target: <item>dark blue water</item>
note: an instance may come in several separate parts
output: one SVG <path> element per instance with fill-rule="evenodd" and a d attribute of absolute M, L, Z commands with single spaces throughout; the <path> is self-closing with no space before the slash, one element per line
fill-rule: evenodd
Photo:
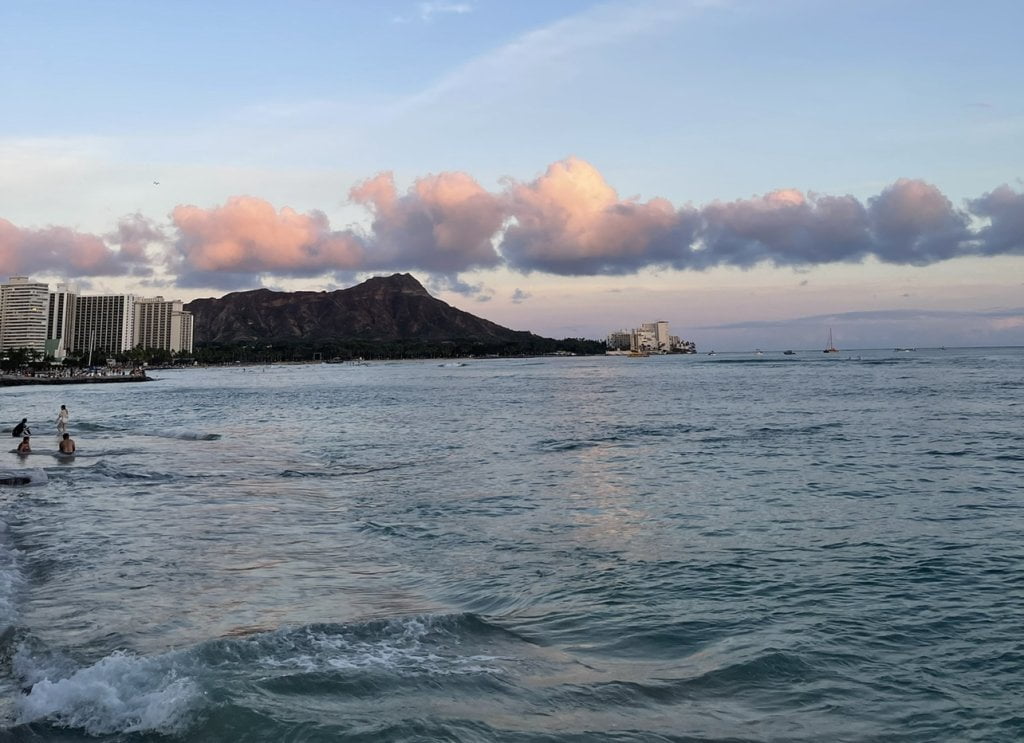
<path fill-rule="evenodd" d="M 1014 741 L 1024 739 L 1024 349 L 744 356 L 471 360 L 459 367 L 420 362 L 168 371 L 148 384 L 0 389 L 0 407 L 10 423 L 29 416 L 36 452 L 55 449 L 53 419 L 66 403 L 81 454 L 73 461 L 0 454 L 4 467 L 26 470 L 47 482 L 0 490 L 0 741 Z"/>

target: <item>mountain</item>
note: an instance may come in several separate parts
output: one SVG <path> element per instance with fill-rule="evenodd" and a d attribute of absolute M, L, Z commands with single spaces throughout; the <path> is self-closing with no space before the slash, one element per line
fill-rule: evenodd
<path fill-rule="evenodd" d="M 419 342 L 474 341 L 488 343 L 523 343 L 542 339 L 529 332 L 512 330 L 457 309 L 431 296 L 415 278 L 408 274 L 395 274 L 388 277 L 374 277 L 352 288 L 327 292 L 279 292 L 263 289 L 228 294 L 221 298 L 196 299 L 184 306 L 194 317 L 194 341 L 198 344 L 213 343 L 314 341 Z"/>

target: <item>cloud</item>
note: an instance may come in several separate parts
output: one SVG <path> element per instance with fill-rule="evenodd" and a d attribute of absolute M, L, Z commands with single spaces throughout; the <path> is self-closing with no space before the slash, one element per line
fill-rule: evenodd
<path fill-rule="evenodd" d="M 950 202 L 936 187 L 918 180 L 901 179 L 867 202 L 873 243 L 870 250 L 880 259 L 887 262 L 917 265 L 924 265 L 971 252 L 967 247 L 972 237 L 968 225 L 969 219 L 966 214 L 955 209 Z"/>
<path fill-rule="evenodd" d="M 584 160 L 569 158 L 550 166 L 544 175 L 530 183 L 506 182 L 506 200 L 511 222 L 505 231 L 500 247 L 502 254 L 511 267 L 524 272 L 535 271 L 569 275 L 586 275 L 630 273 L 652 264 L 675 264 L 680 258 L 683 248 L 692 242 L 697 225 L 692 209 L 676 210 L 663 198 L 644 203 L 620 199 L 595 168 Z"/>
<path fill-rule="evenodd" d="M 451 292 L 470 297 L 476 297 L 478 301 L 487 301 L 494 292 L 482 283 L 471 284 L 454 276 L 432 274 L 425 280 L 425 287 L 432 293 Z"/>
<path fill-rule="evenodd" d="M 252 196 L 237 196 L 216 207 L 180 205 L 171 210 L 169 225 L 161 226 L 139 213 L 124 217 L 113 231 L 101 237 L 57 226 L 31 231 L 0 219 L 0 273 L 56 272 L 78 276 L 148 276 L 157 257 L 165 261 L 167 274 L 180 286 L 235 288 L 254 287 L 274 277 L 338 277 L 370 272 L 416 270 L 435 278 L 451 291 L 478 296 L 482 290 L 458 278 L 467 271 L 504 268 L 526 274 L 537 272 L 567 276 L 628 275 L 647 269 L 705 270 L 717 266 L 751 267 L 764 264 L 802 269 L 824 264 L 855 263 L 870 258 L 893 264 L 922 266 L 963 256 L 1024 255 L 1024 193 L 1005 184 L 957 208 L 938 188 L 921 180 L 900 179 L 864 202 L 850 195 L 822 195 L 784 188 L 746 199 L 676 207 L 665 199 L 621 198 L 594 165 L 574 156 L 552 164 L 531 182 L 505 179 L 497 190 L 487 190 L 465 172 L 445 172 L 418 178 L 402 193 L 388 171 L 356 184 L 349 192 L 351 202 L 366 209 L 370 224 L 336 231 L 321 210 L 302 212 Z"/>
<path fill-rule="evenodd" d="M 147 247 L 154 244 L 161 245 L 165 243 L 167 239 L 163 231 L 151 220 L 145 217 L 140 212 L 123 217 L 120 221 L 116 230 L 103 236 L 107 242 L 119 245 L 121 257 L 138 262 L 147 262 Z"/>
<path fill-rule="evenodd" d="M 520 289 L 516 288 L 513 293 L 511 297 L 511 301 L 516 304 L 519 304 L 528 299 L 533 295 Z"/>
<path fill-rule="evenodd" d="M 374 216 L 370 234 L 366 236 L 366 260 L 364 266 L 367 270 L 418 269 L 448 275 L 476 268 L 492 267 L 502 262 L 491 241 L 507 217 L 501 198 L 488 192 L 466 173 L 444 173 L 419 178 L 405 195 L 398 196 L 392 173 L 382 173 L 350 189 L 350 200 L 366 207 Z"/>
<path fill-rule="evenodd" d="M 170 216 L 177 233 L 172 254 L 172 269 L 180 273 L 180 283 L 187 286 L 212 286 L 235 288 L 255 285 L 260 274 L 268 273 L 281 276 L 313 276 L 337 270 L 348 270 L 360 267 L 364 260 L 363 244 L 351 231 L 331 231 L 327 216 L 318 211 L 303 214 L 287 207 L 277 210 L 265 200 L 247 196 L 231 197 L 224 206 L 208 209 L 189 205 L 175 207 Z"/>
<path fill-rule="evenodd" d="M 475 9 L 471 3 L 433 2 L 421 2 L 417 4 L 414 13 L 392 16 L 392 23 L 403 24 L 411 22 L 417 19 L 425 23 L 431 22 L 435 16 L 444 15 L 460 15 L 470 13 Z"/>
<path fill-rule="evenodd" d="M 133 273 L 147 273 L 146 257 L 130 249 L 122 252 L 109 247 L 101 237 L 59 226 L 40 229 L 23 229 L 0 217 L 0 275 L 30 275 L 34 273 L 52 273 L 70 278 L 92 276 L 121 276 Z"/>
<path fill-rule="evenodd" d="M 395 113 L 409 115 L 415 110 L 443 103 L 450 97 L 470 97 L 477 101 L 489 96 L 505 96 L 509 88 L 520 86 L 534 87 L 542 79 L 550 78 L 555 70 L 562 74 L 586 63 L 584 52 L 596 52 L 625 40 L 660 33 L 667 27 L 701 11 L 714 3 L 706 0 L 683 2 L 679 0 L 655 0 L 641 3 L 598 3 L 580 12 L 520 35 L 504 45 L 474 59 L 445 76 L 426 89 L 405 100 Z M 403 17 L 395 20 L 406 21 L 411 19 Z"/>
<path fill-rule="evenodd" d="M 510 220 L 499 249 L 508 266 L 523 272 L 537 271 L 565 275 L 629 274 L 645 268 L 667 267 L 682 270 L 703 270 L 718 266 L 752 267 L 761 264 L 799 268 L 832 263 L 855 263 L 871 257 L 887 263 L 921 266 L 963 256 L 1018 254 L 1024 252 L 1024 196 L 1005 184 L 958 210 L 938 188 L 921 180 L 900 179 L 864 203 L 850 195 L 830 196 L 783 189 L 747 199 L 676 208 L 663 199 L 622 201 L 593 166 L 573 157 L 550 166 L 545 174 L 531 183 L 505 182 Z"/>
<path fill-rule="evenodd" d="M 1024 319 L 1024 307 L 983 311 L 955 310 L 901 309 L 857 311 L 772 320 L 740 322 L 694 327 L 699 330 L 735 330 L 804 327 L 816 330 L 833 324 L 838 326 L 845 323 L 855 326 L 862 323 L 891 324 L 906 324 L 922 321 L 948 322 L 968 320 L 983 320 L 993 327 L 1001 325 L 1015 327 L 1020 319 Z"/>
<path fill-rule="evenodd" d="M 421 20 L 430 22 L 435 15 L 443 15 L 454 14 L 458 15 L 465 14 L 472 12 L 473 7 L 470 3 L 434 2 L 419 2 L 418 9 Z"/>
<path fill-rule="evenodd" d="M 981 229 L 978 235 L 981 243 L 981 252 L 986 255 L 1011 254 L 1024 254 L 1024 194 L 1016 193 L 1005 184 L 979 198 L 968 202 L 970 210 L 979 217 L 988 220 L 988 224 Z"/>
<path fill-rule="evenodd" d="M 704 268 L 719 265 L 732 265 L 746 268 L 764 262 L 787 266 L 800 266 L 828 262 L 860 260 L 870 251 L 871 241 L 868 232 L 868 217 L 865 209 L 854 197 L 807 196 L 793 189 L 781 189 L 760 197 L 726 203 L 713 203 L 700 210 L 701 225 L 697 234 L 702 248 L 694 251 L 692 268 Z"/>

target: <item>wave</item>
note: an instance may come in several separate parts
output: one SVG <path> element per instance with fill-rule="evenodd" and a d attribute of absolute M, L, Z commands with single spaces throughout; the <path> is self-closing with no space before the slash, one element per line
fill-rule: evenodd
<path fill-rule="evenodd" d="M 832 440 L 836 440 L 836 431 L 842 427 L 843 423 L 829 422 L 804 425 L 784 426 L 762 426 L 735 433 L 725 433 L 702 437 L 696 440 L 702 443 L 721 443 L 743 441 L 760 441 L 793 436 L 805 437 L 823 433 L 828 433 Z"/>
<path fill-rule="evenodd" d="M 69 429 L 76 431 L 98 432 L 111 431 L 123 431 L 122 427 L 98 423 L 90 421 L 77 422 L 69 423 Z"/>
<path fill-rule="evenodd" d="M 436 538 L 437 535 L 428 528 L 414 524 L 391 524 L 381 523 L 368 520 L 361 522 L 358 528 L 360 532 L 400 537 Z"/>
<path fill-rule="evenodd" d="M 775 358 L 759 357 L 757 358 L 725 358 L 703 359 L 702 363 L 714 364 L 719 365 L 723 364 L 730 365 L 777 363 L 799 363 L 807 361 L 795 358 Z"/>
<path fill-rule="evenodd" d="M 285 478 L 340 478 L 401 469 L 416 466 L 417 462 L 400 462 L 395 464 L 375 466 L 346 466 L 342 469 L 318 470 L 314 471 L 304 470 L 287 469 L 280 472 L 279 476 Z"/>
<path fill-rule="evenodd" d="M 153 472 L 122 468 L 101 459 L 87 468 L 90 475 L 113 480 L 137 480 L 151 482 L 167 482 L 181 479 L 190 476 L 172 472 Z M 84 468 L 74 468 L 78 470 Z"/>
<path fill-rule="evenodd" d="M 41 650 L 25 639 L 12 657 L 12 668 L 23 689 L 14 706 L 14 726 L 44 724 L 80 730 L 91 736 L 145 733 L 187 737 L 190 730 L 220 726 L 216 718 L 229 713 L 235 723 L 249 717 L 255 730 L 268 725 L 267 707 L 277 707 L 273 719 L 288 719 L 298 697 L 337 695 L 373 697 L 383 686 L 398 691 L 404 686 L 434 688 L 441 678 L 475 689 L 501 684 L 503 658 L 490 652 L 495 646 L 524 640 L 471 614 L 448 615 L 418 615 L 348 624 L 317 624 L 246 634 L 236 633 L 189 648 L 148 657 L 120 649 L 86 666 L 77 666 L 66 656 Z M 233 739 L 246 739 L 245 730 L 236 730 Z"/>
<path fill-rule="evenodd" d="M 650 424 L 635 424 L 610 426 L 608 433 L 583 438 L 545 439 L 537 442 L 536 446 L 540 451 L 551 452 L 568 451 L 605 446 L 629 446 L 649 438 L 667 438 L 697 433 L 705 433 L 715 430 L 713 426 L 694 424 L 673 423 L 664 425 Z"/>
<path fill-rule="evenodd" d="M 99 423 L 91 422 L 76 423 L 71 427 L 76 432 L 120 433 L 141 436 L 187 440 L 200 440 L 205 441 L 222 439 L 222 434 L 203 431 L 190 430 L 178 428 L 170 428 L 165 430 L 141 429 L 116 425 Z"/>
<path fill-rule="evenodd" d="M 16 702 L 15 725 L 23 725 L 43 721 L 62 727 L 81 729 L 90 735 L 106 735 L 118 733 L 151 732 L 171 734 L 183 731 L 192 718 L 191 712 L 203 697 L 196 682 L 178 671 L 176 653 L 147 659 L 124 651 L 117 651 L 89 666 L 77 669 L 65 675 L 55 666 L 46 666 L 46 660 L 29 652 L 23 646 L 15 655 L 13 664 L 16 674 L 30 681 L 28 688 Z"/>
<path fill-rule="evenodd" d="M 140 431 L 132 431 L 133 434 L 152 437 L 185 440 L 208 441 L 218 440 L 222 438 L 221 434 L 209 432 L 186 430 L 172 430 L 162 431 L 142 430 Z"/>
<path fill-rule="evenodd" d="M 39 485 L 45 484 L 49 481 L 45 469 L 37 468 L 0 469 L 0 486 L 16 486 Z"/>

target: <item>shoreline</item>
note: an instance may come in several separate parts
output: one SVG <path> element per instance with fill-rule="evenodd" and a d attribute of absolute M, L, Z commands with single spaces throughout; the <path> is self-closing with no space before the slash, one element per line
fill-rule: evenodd
<path fill-rule="evenodd" d="M 152 377 L 144 375 L 110 375 L 59 377 L 37 377 L 18 375 L 0 375 L 0 387 L 7 386 L 52 385 L 121 383 L 154 381 Z"/>

